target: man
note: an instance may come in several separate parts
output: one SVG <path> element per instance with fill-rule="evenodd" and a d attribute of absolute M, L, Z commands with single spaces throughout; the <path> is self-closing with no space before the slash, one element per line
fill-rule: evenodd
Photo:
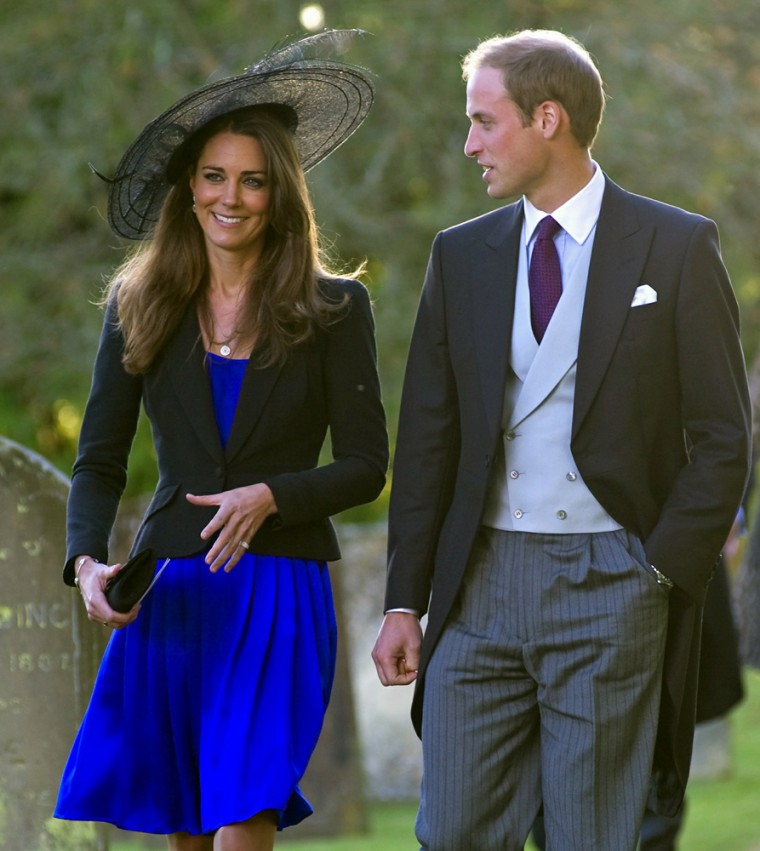
<path fill-rule="evenodd" d="M 541 807 L 550 851 L 623 851 L 634 849 L 646 801 L 667 813 L 677 812 L 686 780 L 693 731 L 701 601 L 742 496 L 749 458 L 749 407 L 735 300 L 720 254 L 716 225 L 704 218 L 625 192 L 606 177 L 589 154 L 605 106 L 602 80 L 590 56 L 578 43 L 556 32 L 530 31 L 481 43 L 464 61 L 470 129 L 464 152 L 479 162 L 490 197 L 522 196 L 522 200 L 438 234 L 433 246 L 410 349 L 400 417 L 390 510 L 386 615 L 372 655 L 384 685 L 416 684 L 412 717 L 423 744 L 424 776 L 416 831 L 422 848 L 432 851 L 517 851 Z M 429 615 L 423 642 L 418 617 Z"/>

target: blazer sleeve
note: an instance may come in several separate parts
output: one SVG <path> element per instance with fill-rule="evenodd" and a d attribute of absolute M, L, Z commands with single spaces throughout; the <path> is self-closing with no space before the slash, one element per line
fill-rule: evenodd
<path fill-rule="evenodd" d="M 117 324 L 115 298 L 107 306 L 94 367 L 91 388 L 80 432 L 78 455 L 73 468 L 67 511 L 67 548 L 64 581 L 72 586 L 74 577 L 73 558 L 84 553 L 104 562 L 108 561 L 108 543 L 122 493 L 126 484 L 128 458 L 136 430 L 142 393 L 142 378 L 127 373 L 122 365 L 123 339 Z"/>
<path fill-rule="evenodd" d="M 354 506 L 374 501 L 384 486 L 389 454 L 387 432 L 378 371 L 373 314 L 368 293 L 364 286 L 354 281 L 343 281 L 349 295 L 348 309 L 340 319 L 325 330 L 326 340 L 323 369 L 332 455 L 332 461 L 312 469 L 280 473 L 264 478 L 274 496 L 279 511 L 273 528 L 282 528 L 324 519 Z"/>

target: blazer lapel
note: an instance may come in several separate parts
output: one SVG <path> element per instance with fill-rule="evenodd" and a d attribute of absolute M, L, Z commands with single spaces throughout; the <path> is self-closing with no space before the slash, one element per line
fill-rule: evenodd
<path fill-rule="evenodd" d="M 634 210 L 627 200 L 627 193 L 608 179 L 596 231 L 590 266 L 580 334 L 573 429 L 573 437 L 577 433 L 591 405 L 612 357 L 630 308 L 636 289 L 639 284 L 653 234 L 652 228 L 642 226 Z"/>
<path fill-rule="evenodd" d="M 226 450 L 227 459 L 231 460 L 243 447 L 258 422 L 269 396 L 281 372 L 282 365 L 262 367 L 255 351 L 249 361 L 244 377 Z"/>
<path fill-rule="evenodd" d="M 205 353 L 201 344 L 200 331 L 194 307 L 189 307 L 175 334 L 167 345 L 165 360 L 177 396 L 202 443 L 219 463 L 223 463 L 225 458 L 231 459 L 242 447 L 257 423 L 265 404 L 281 370 L 281 366 L 261 367 L 255 352 L 250 358 L 244 377 L 226 450 L 222 449 L 218 428 L 215 418 L 210 382 L 204 363 Z"/>
<path fill-rule="evenodd" d="M 167 345 L 164 360 L 167 369 L 176 394 L 202 444 L 217 461 L 222 461 L 222 448 L 215 419 L 210 385 L 204 362 L 205 353 L 202 345 L 195 307 L 189 306 L 176 332 Z"/>
<path fill-rule="evenodd" d="M 478 264 L 473 270 L 472 326 L 471 331 L 476 350 L 484 402 L 491 433 L 496 433 L 501 427 L 503 401 L 509 357 L 514 309 L 516 280 L 522 225 L 522 203 L 518 202 L 503 209 L 498 225 L 485 239 L 486 251 L 474 250 L 472 256 L 478 258 Z"/>

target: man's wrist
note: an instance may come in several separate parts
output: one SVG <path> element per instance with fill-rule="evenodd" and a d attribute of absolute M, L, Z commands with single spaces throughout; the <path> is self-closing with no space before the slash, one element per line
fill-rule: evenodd
<path fill-rule="evenodd" d="M 384 614 L 397 613 L 403 613 L 412 615 L 419 619 L 420 615 L 419 612 L 415 609 L 400 607 L 398 608 L 392 608 L 385 610 Z"/>

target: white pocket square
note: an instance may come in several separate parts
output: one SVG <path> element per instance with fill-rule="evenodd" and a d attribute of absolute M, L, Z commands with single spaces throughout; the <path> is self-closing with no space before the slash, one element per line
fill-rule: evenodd
<path fill-rule="evenodd" d="M 630 308 L 656 303 L 658 298 L 657 293 L 651 286 L 645 284 L 637 287 Z"/>

